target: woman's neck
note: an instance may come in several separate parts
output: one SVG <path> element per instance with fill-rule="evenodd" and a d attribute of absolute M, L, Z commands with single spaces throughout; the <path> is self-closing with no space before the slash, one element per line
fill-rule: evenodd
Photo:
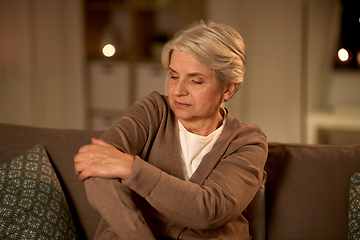
<path fill-rule="evenodd" d="M 207 136 L 210 134 L 222 125 L 225 114 L 223 108 L 220 108 L 219 112 L 213 118 L 209 119 L 202 119 L 191 121 L 186 121 L 179 119 L 179 120 L 186 130 L 192 133 L 202 136 Z"/>

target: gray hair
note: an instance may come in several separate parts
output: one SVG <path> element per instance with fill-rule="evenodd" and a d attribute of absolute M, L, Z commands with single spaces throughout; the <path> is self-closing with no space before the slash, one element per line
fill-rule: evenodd
<path fill-rule="evenodd" d="M 173 38 L 164 45 L 161 58 L 164 68 L 168 69 L 170 64 L 171 57 L 173 50 L 178 50 L 187 54 L 209 69 L 213 70 L 216 78 L 222 86 L 226 85 L 228 83 L 237 83 L 238 85 L 236 91 L 238 91 L 241 87 L 245 73 L 246 57 L 244 40 L 237 31 L 227 25 L 210 22 L 206 24 L 202 21 L 191 25 L 187 28 L 175 34 Z"/>

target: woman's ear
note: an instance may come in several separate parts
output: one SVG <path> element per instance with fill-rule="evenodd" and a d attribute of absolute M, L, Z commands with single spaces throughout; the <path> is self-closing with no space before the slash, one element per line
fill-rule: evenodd
<path fill-rule="evenodd" d="M 229 101 L 234 94 L 235 94 L 238 84 L 239 83 L 228 83 L 224 91 L 223 98 L 223 102 L 225 102 Z"/>

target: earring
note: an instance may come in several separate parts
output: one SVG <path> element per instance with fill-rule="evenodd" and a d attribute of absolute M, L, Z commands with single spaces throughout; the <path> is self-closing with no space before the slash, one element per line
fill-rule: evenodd
<path fill-rule="evenodd" d="M 227 99 L 224 99 L 223 102 L 227 102 Z"/>

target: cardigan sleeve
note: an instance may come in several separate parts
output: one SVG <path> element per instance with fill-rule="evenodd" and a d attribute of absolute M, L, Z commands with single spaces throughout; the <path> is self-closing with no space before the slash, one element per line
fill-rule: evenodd
<path fill-rule="evenodd" d="M 148 149 L 151 143 L 150 139 L 156 134 L 162 117 L 166 115 L 167 109 L 165 101 L 159 93 L 154 92 L 146 97 L 140 99 L 133 104 L 118 121 L 111 126 L 100 138 L 105 141 L 114 146 L 121 151 L 133 155 L 139 155 L 142 150 L 147 147 Z"/>
<path fill-rule="evenodd" d="M 216 144 L 210 153 L 206 155 L 192 178 L 188 181 L 182 180 L 149 163 L 146 158 L 148 151 L 153 152 L 152 148 L 154 143 L 153 138 L 159 134 L 168 131 L 168 127 L 164 127 L 165 122 L 170 120 L 165 118 L 169 115 L 167 103 L 159 94 L 151 93 L 148 97 L 136 102 L 117 123 L 106 132 L 101 138 L 124 152 L 135 155 L 134 172 L 130 178 L 122 181 L 123 184 L 143 197 L 158 211 L 179 224 L 194 229 L 209 229 L 222 226 L 238 217 L 248 205 L 260 187 L 267 154 L 267 144 L 265 136 L 257 126 L 233 126 L 230 131 L 225 133 L 223 139 L 217 139 L 222 144 Z M 163 141 L 157 145 L 158 158 L 165 162 L 168 160 L 161 150 L 163 142 L 169 148 L 167 141 Z M 208 162 L 217 162 L 198 175 L 206 175 L 202 181 L 195 180 L 197 173 L 207 167 Z M 223 133 L 226 131 L 224 127 Z"/>
<path fill-rule="evenodd" d="M 133 176 L 122 183 L 144 198 L 157 210 L 179 224 L 192 229 L 202 230 L 216 228 L 224 225 L 234 220 L 243 212 L 257 192 L 261 185 L 264 167 L 267 154 L 267 143 L 265 135 L 258 128 L 253 131 L 249 131 L 254 135 L 232 140 L 225 153 L 205 180 L 202 185 L 197 184 L 190 181 L 184 181 L 159 170 L 155 167 L 137 157 L 136 157 Z M 245 144 L 244 139 L 248 140 Z"/>

